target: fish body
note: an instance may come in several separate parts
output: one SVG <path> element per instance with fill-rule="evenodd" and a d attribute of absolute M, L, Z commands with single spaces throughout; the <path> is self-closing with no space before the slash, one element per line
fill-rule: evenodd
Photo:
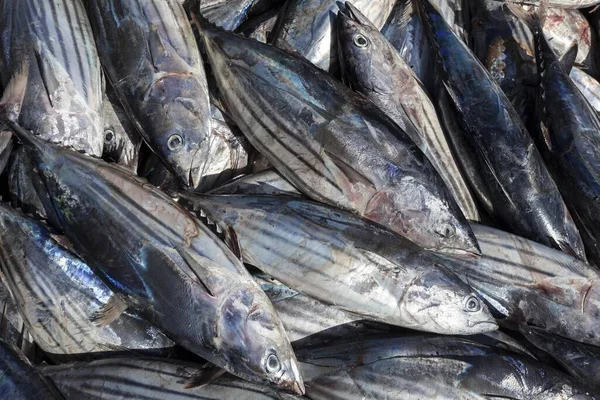
<path fill-rule="evenodd" d="M 600 113 L 600 82 L 599 82 L 584 71 L 574 66 L 570 71 L 569 76 L 573 82 L 585 97 L 588 102 L 594 109 L 598 113 Z"/>
<path fill-rule="evenodd" d="M 262 153 L 281 174 L 303 193 L 313 199 L 352 211 L 389 228 L 428 249 L 439 251 L 477 254 L 476 245 L 466 227 L 466 220 L 442 180 L 426 158 L 406 134 L 374 105 L 310 63 L 271 46 L 225 32 L 202 23 L 201 32 L 212 68 L 215 74 L 227 112 L 257 150 Z"/>
<path fill-rule="evenodd" d="M 474 189 L 489 214 L 507 224 L 514 231 L 525 237 L 559 249 L 585 260 L 585 253 L 581 238 L 561 195 L 529 133 L 509 100 L 487 71 L 466 46 L 453 32 L 429 0 L 420 0 L 419 11 L 439 61 L 438 68 L 444 88 L 452 100 L 462 131 L 449 132 L 455 148 L 464 148 L 459 158 L 464 168 L 475 168 L 467 176 L 480 175 L 480 179 L 472 184 Z M 467 135 L 457 137 L 461 132 Z M 464 157 L 470 158 L 463 162 Z"/>
<path fill-rule="evenodd" d="M 412 140 L 423 152 L 431 162 L 444 181 L 466 217 L 470 220 L 479 220 L 477 208 L 465 181 L 455 162 L 434 106 L 422 84 L 398 52 L 376 28 L 358 11 L 348 4 L 347 11 L 338 14 L 338 37 L 340 61 L 344 78 L 351 87 L 364 95 L 382 109 L 400 126 L 412 125 L 417 129 L 405 130 Z"/>
<path fill-rule="evenodd" d="M 600 193 L 600 117 L 570 78 L 568 73 L 552 49 L 549 41 L 544 34 L 537 14 L 522 16 L 529 25 L 534 35 L 537 65 L 539 75 L 538 100 L 540 112 L 540 130 L 543 136 L 538 144 L 572 214 L 582 236 L 586 252 L 591 263 L 600 265 L 600 225 L 598 197 Z"/>
<path fill-rule="evenodd" d="M 28 0 L 15 2 L 8 0 L 0 2 L 0 79 L 5 89 L 3 107 L 8 113 L 7 117 L 22 124 L 46 140 L 97 156 L 102 154 L 103 139 L 102 128 L 102 71 L 89 21 L 81 1 L 53 0 Z"/>
<path fill-rule="evenodd" d="M 156 350 L 174 347 L 173 343 L 149 323 L 127 312 L 106 326 L 97 326 L 93 321 L 94 314 L 107 303 L 113 294 L 94 274 L 88 266 L 63 247 L 52 237 L 53 233 L 43 223 L 33 220 L 4 204 L 0 204 L 0 225 L 5 233 L 0 236 L 0 264 L 4 280 L 37 345 L 52 357 L 75 356 L 85 357 L 90 353 Z"/>
<path fill-rule="evenodd" d="M 65 399 L 31 364 L 23 354 L 3 341 L 0 341 L 0 372 L 2 376 L 0 383 L 0 395 L 6 399 L 35 400 L 43 399 L 52 400 Z"/>
<path fill-rule="evenodd" d="M 335 73 L 337 69 L 337 57 L 334 19 L 341 7 L 345 5 L 346 1 L 326 0 L 293 0 L 287 2 L 281 12 L 275 28 L 272 33 L 274 45 L 283 49 L 294 51 L 321 69 Z M 390 14 L 395 1 L 389 0 L 356 0 L 351 3 L 364 14 L 380 29 L 384 24 Z"/>
<path fill-rule="evenodd" d="M 24 142 L 49 193 L 62 230 L 80 256 L 128 308 L 155 325 L 176 343 L 234 374 L 250 380 L 267 381 L 299 393 L 303 388 L 293 352 L 280 321 L 267 298 L 235 255 L 202 224 L 178 206 L 172 199 L 123 168 L 45 143 L 13 124 L 13 129 Z"/>
<path fill-rule="evenodd" d="M 526 338 L 530 342 L 540 349 L 546 352 L 555 359 L 572 375 L 578 378 L 581 383 L 597 391 L 600 391 L 600 386 L 597 379 L 600 373 L 600 347 L 592 346 L 577 342 L 534 328 L 527 328 L 522 331 Z"/>
<path fill-rule="evenodd" d="M 237 238 L 245 262 L 255 266 L 297 291 L 367 319 L 420 330 L 452 334 L 471 334 L 493 330 L 497 327 L 487 310 L 471 292 L 470 288 L 462 284 L 444 265 L 410 242 L 352 214 L 313 202 L 286 196 L 182 196 L 192 207 L 215 223 L 220 231 L 231 234 Z"/>
<path fill-rule="evenodd" d="M 483 256 L 475 262 L 457 259 L 447 265 L 485 299 L 500 324 L 508 327 L 531 326 L 574 340 L 598 346 L 600 342 L 600 328 L 597 316 L 600 311 L 600 275 L 597 270 L 571 256 L 518 236 L 481 225 L 471 224 L 482 249 Z"/>
<path fill-rule="evenodd" d="M 446 336 L 394 336 L 389 334 L 380 338 L 348 339 L 297 350 L 300 364 L 307 383 L 307 397 L 314 399 L 449 399 L 458 399 L 462 400 L 499 398 L 522 399 L 595 399 L 588 389 L 564 374 L 523 355 L 507 352 L 466 339 Z"/>
<path fill-rule="evenodd" d="M 298 397 L 281 392 L 278 392 L 267 386 L 259 385 L 228 376 L 219 379 L 205 386 L 188 388 L 186 384 L 196 377 L 206 373 L 200 365 L 188 362 L 155 358 L 119 358 L 41 367 L 42 373 L 55 384 L 67 399 L 77 400 L 81 399 L 96 400 L 130 399 L 163 400 L 167 396 L 169 400 L 218 399 L 226 400 L 234 398 L 241 400 L 290 400 Z"/>
<path fill-rule="evenodd" d="M 207 158 L 213 155 L 219 138 L 211 135 L 210 107 L 207 81 L 198 49 L 191 26 L 182 5 L 176 0 L 129 1 L 121 0 L 94 0 L 88 2 L 88 12 L 93 27 L 99 54 L 107 75 L 121 102 L 140 134 L 149 146 L 170 169 L 182 184 L 196 188 L 201 185 Z"/>

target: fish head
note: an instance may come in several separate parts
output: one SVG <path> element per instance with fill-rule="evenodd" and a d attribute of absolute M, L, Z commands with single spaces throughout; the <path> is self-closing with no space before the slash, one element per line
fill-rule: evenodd
<path fill-rule="evenodd" d="M 364 212 L 363 216 L 382 225 L 403 236 L 427 250 L 465 258 L 478 257 L 481 253 L 477 240 L 469 224 L 450 194 L 441 192 L 443 185 L 441 179 L 436 182 L 432 182 L 428 186 L 407 184 L 400 190 L 396 187 L 388 187 L 381 190 L 371 198 Z"/>
<path fill-rule="evenodd" d="M 149 118 L 144 125 L 149 126 L 157 133 L 151 139 L 151 145 L 157 154 L 185 186 L 196 188 L 200 185 L 211 151 L 210 145 L 211 121 L 208 100 L 204 102 L 197 97 L 203 92 L 202 83 L 194 74 L 180 73 L 166 73 L 159 78 L 155 80 L 145 97 L 143 106 Z"/>
<path fill-rule="evenodd" d="M 267 297 L 254 281 L 251 290 L 247 284 L 242 288 L 232 290 L 221 308 L 223 318 L 220 319 L 219 334 L 222 338 L 223 353 L 228 354 L 231 366 L 236 375 L 251 381 L 267 381 L 282 389 L 290 391 L 300 395 L 304 394 L 304 385 L 295 355 L 280 319 Z"/>
<path fill-rule="evenodd" d="M 462 334 L 466 335 L 487 332 L 496 330 L 498 326 L 486 305 L 469 287 L 450 271 L 440 264 L 436 263 L 434 268 L 426 268 L 419 277 L 412 282 L 405 297 L 407 303 L 401 305 L 417 323 L 419 330 L 445 334 Z"/>
<path fill-rule="evenodd" d="M 336 24 L 338 52 L 343 81 L 359 92 L 378 92 L 386 88 L 385 84 L 378 85 L 379 80 L 390 79 L 390 71 L 393 66 L 393 58 L 389 51 L 391 46 L 379 31 L 362 13 L 349 3 L 346 3 L 346 7 L 338 13 Z"/>

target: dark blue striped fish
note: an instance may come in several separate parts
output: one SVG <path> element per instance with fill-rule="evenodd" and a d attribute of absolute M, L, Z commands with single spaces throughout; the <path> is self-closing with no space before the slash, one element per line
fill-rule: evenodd
<path fill-rule="evenodd" d="M 26 0 L 20 1 L 2 0 L 0 4 L 0 77 L 6 89 L 2 106 L 9 117 L 41 136 L 45 140 L 98 156 L 102 154 L 103 139 L 101 111 L 103 98 L 102 91 L 102 73 L 90 25 L 81 0 Z"/>

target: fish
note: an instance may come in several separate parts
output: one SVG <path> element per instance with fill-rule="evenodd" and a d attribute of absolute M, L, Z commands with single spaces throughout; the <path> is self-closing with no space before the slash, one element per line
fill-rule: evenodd
<path fill-rule="evenodd" d="M 557 361 L 573 376 L 579 379 L 581 383 L 588 386 L 596 392 L 600 392 L 600 385 L 597 380 L 600 372 L 600 347 L 592 346 L 573 341 L 544 331 L 533 327 L 527 327 L 522 330 L 522 332 L 529 342 L 538 348 L 546 352 Z"/>
<path fill-rule="evenodd" d="M 432 3 L 439 9 L 442 16 L 457 36 L 467 44 L 469 41 L 468 33 L 469 31 L 469 7 L 462 7 L 469 4 L 469 2 L 461 0 L 432 0 Z"/>
<path fill-rule="evenodd" d="M 11 298 L 9 290 L 0 280 L 0 340 L 20 351 L 31 361 L 35 361 L 36 353 L 36 345 L 25 324 L 24 321 Z"/>
<path fill-rule="evenodd" d="M 218 149 L 221 139 L 211 134 L 210 108 L 208 86 L 200 55 L 191 26 L 182 5 L 176 0 L 129 1 L 121 0 L 89 0 L 87 7 L 98 48 L 98 52 L 107 76 L 139 134 L 183 185 L 198 188 L 204 179 L 203 172 L 208 168 L 207 163 Z"/>
<path fill-rule="evenodd" d="M 413 329 L 448 334 L 471 334 L 495 330 L 497 326 L 492 316 L 478 297 L 440 262 L 410 242 L 353 214 L 314 202 L 287 196 L 195 196 L 181 192 L 180 201 L 187 201 L 190 208 L 214 223 L 218 231 L 223 232 L 227 239 L 238 243 L 244 262 L 254 266 L 297 291 L 343 310 L 370 320 L 396 325 Z"/>
<path fill-rule="evenodd" d="M 599 0 L 549 0 L 548 5 L 551 7 L 559 9 L 580 9 L 597 6 L 600 2 Z M 545 0 L 520 0 L 515 3 L 529 5 L 539 5 Z M 506 0 L 503 1 L 506 3 Z"/>
<path fill-rule="evenodd" d="M 598 113 L 600 113 L 600 82 L 599 82 L 584 71 L 577 67 L 573 67 L 568 75 L 579 90 L 585 97 L 588 102 L 594 109 Z"/>
<path fill-rule="evenodd" d="M 365 96 L 384 111 L 400 126 L 410 125 L 417 129 L 404 129 L 410 138 L 427 157 L 444 181 L 467 219 L 479 221 L 477 208 L 467 185 L 454 159 L 437 115 L 435 108 L 424 87 L 398 52 L 369 20 L 348 2 L 346 8 L 338 14 L 337 34 L 339 46 L 340 63 L 343 77 L 352 88 Z"/>
<path fill-rule="evenodd" d="M 476 262 L 454 258 L 449 260 L 448 267 L 484 299 L 500 326 L 515 329 L 530 326 L 577 341 L 596 346 L 600 346 L 600 323 L 597 317 L 600 312 L 600 272 L 586 263 L 564 253 L 519 236 L 496 229 L 472 223 L 472 227 L 481 247 L 483 255 Z"/>
<path fill-rule="evenodd" d="M 239 27 L 239 31 L 245 36 L 264 43 L 268 43 L 271 33 L 275 27 L 280 9 L 278 8 L 273 8 L 260 15 L 248 20 Z"/>
<path fill-rule="evenodd" d="M 67 399 L 112 400 L 116 398 L 160 400 L 167 396 L 169 400 L 211 399 L 270 400 L 291 400 L 299 397 L 280 392 L 266 386 L 248 382 L 229 376 L 222 377 L 206 386 L 198 387 L 189 387 L 189 383 L 211 372 L 198 364 L 170 359 L 148 358 L 118 358 L 66 364 L 41 366 L 40 370 L 45 377 L 53 382 Z"/>
<path fill-rule="evenodd" d="M 207 20 L 228 31 L 234 31 L 245 21 L 255 1 L 256 0 L 201 0 L 199 6 L 199 11 Z"/>
<path fill-rule="evenodd" d="M 93 322 L 96 313 L 105 306 L 114 294 L 92 271 L 88 266 L 53 238 L 57 236 L 44 224 L 27 217 L 4 203 L 0 203 L 0 225 L 4 233 L 0 237 L 0 264 L 3 282 L 9 290 L 16 305 L 37 345 L 52 358 L 57 360 L 74 359 L 78 357 L 89 357 L 91 353 L 127 352 L 132 354 L 139 353 L 169 354 L 165 350 L 174 346 L 159 330 L 136 315 L 127 312 L 109 324 L 100 327 Z"/>
<path fill-rule="evenodd" d="M 423 26 L 419 18 L 413 0 L 398 0 L 394 6 L 390 16 L 381 30 L 381 32 L 399 53 L 428 91 L 432 92 L 432 85 L 434 70 L 430 54 L 428 50 L 428 40 Z"/>
<path fill-rule="evenodd" d="M 114 162 L 127 168 L 136 174 L 138 165 L 141 145 L 143 141 L 124 109 L 121 105 L 113 88 L 108 85 L 106 89 L 103 105 L 104 135 L 103 159 Z"/>
<path fill-rule="evenodd" d="M 512 11 L 527 23 L 534 35 L 537 65 L 539 75 L 538 96 L 537 100 L 538 104 L 540 124 L 539 129 L 543 136 L 538 141 L 538 145 L 572 215 L 579 229 L 590 263 L 600 266 L 600 233 L 598 229 L 600 206 L 596 200 L 600 193 L 600 118 L 596 112 L 570 78 L 568 68 L 565 68 L 552 49 L 541 27 L 543 15 L 545 7 L 541 6 L 535 14 L 527 14 L 519 8 L 508 4 Z M 575 46 L 570 53 L 577 51 Z"/>
<path fill-rule="evenodd" d="M 103 140 L 102 104 L 103 76 L 91 27 L 81 0 L 25 0 L 17 2 L 6 0 L 0 3 L 0 79 L 5 89 L 0 105 L 3 117 L 21 124 L 48 141 L 79 150 L 98 157 L 102 154 Z"/>
<path fill-rule="evenodd" d="M 492 0 L 486 0 L 477 2 L 471 2 L 472 28 L 470 35 L 473 52 L 485 67 L 508 98 L 523 122 L 530 130 L 534 127 L 535 119 L 535 94 L 529 82 L 537 73 L 533 43 L 533 37 L 527 25 L 512 15 L 503 2 Z"/>
<path fill-rule="evenodd" d="M 0 339 L 0 371 L 2 378 L 0 382 L 0 392 L 3 398 L 9 399 L 32 400 L 37 400 L 41 399 L 54 400 L 65 399 L 51 383 L 46 380 L 27 359 L 23 354 Z"/>
<path fill-rule="evenodd" d="M 453 32 L 429 0 L 418 0 L 419 14 L 426 28 L 431 45 L 431 51 L 435 53 L 442 86 L 449 97 L 462 131 L 448 131 L 455 148 L 463 147 L 458 157 L 464 169 L 471 168 L 471 172 L 465 174 L 470 180 L 474 174 L 480 176 L 472 185 L 477 196 L 489 214 L 509 226 L 512 231 L 585 260 L 585 253 L 581 237 L 568 209 L 532 138 L 509 100 L 488 72 L 465 44 Z"/>
<path fill-rule="evenodd" d="M 198 22 L 211 68 L 215 75 L 226 111 L 250 142 L 286 179 L 311 199 L 349 210 L 386 227 L 430 250 L 475 255 L 479 252 L 464 216 L 437 172 L 408 136 L 376 106 L 309 62 L 269 45 L 219 30 L 206 21 Z"/>
<path fill-rule="evenodd" d="M 25 145 L 49 194 L 58 217 L 59 227 L 72 244 L 74 250 L 116 295 L 99 314 L 98 322 L 108 322 L 126 308 L 150 322 L 176 343 L 228 372 L 245 379 L 272 383 L 281 388 L 302 394 L 304 390 L 294 354 L 281 322 L 268 299 L 235 254 L 208 229 L 165 194 L 123 168 L 67 149 L 61 149 L 42 141 L 12 122 L 11 128 Z"/>
<path fill-rule="evenodd" d="M 272 34 L 272 42 L 275 46 L 298 54 L 323 70 L 336 74 L 338 57 L 336 51 L 337 44 L 334 18 L 347 1 L 329 0 L 290 0 L 285 3 Z M 360 10 L 379 30 L 384 24 L 390 14 L 395 1 L 391 0 L 354 0 L 353 5 Z"/>
<path fill-rule="evenodd" d="M 378 399 L 382 398 L 399 399 L 533 399 L 597 399 L 590 390 L 565 374 L 546 366 L 527 356 L 502 350 L 466 339 L 448 336 L 411 335 L 387 336 L 371 338 L 347 338 L 336 342 L 299 349 L 297 353 L 303 373 L 306 378 L 307 396 L 312 399 Z"/>
<path fill-rule="evenodd" d="M 362 318 L 303 294 L 289 287 L 265 274 L 254 275 L 254 278 L 268 296 L 281 319 L 289 339 L 293 343 L 335 328 L 343 328 L 342 334 L 347 334 L 349 330 L 355 330 L 362 326 Z"/>
<path fill-rule="evenodd" d="M 6 124 L 0 122 L 0 174 L 4 171 L 9 162 L 15 144 L 12 133 Z"/>
<path fill-rule="evenodd" d="M 296 188 L 287 181 L 274 169 L 269 169 L 256 173 L 242 176 L 212 190 L 207 194 L 247 194 L 284 195 L 302 197 Z"/>

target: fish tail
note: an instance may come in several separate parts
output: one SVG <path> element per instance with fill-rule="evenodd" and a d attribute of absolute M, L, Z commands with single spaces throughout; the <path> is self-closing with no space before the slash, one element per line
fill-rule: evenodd
<path fill-rule="evenodd" d="M 218 26 L 210 21 L 203 15 L 201 10 L 202 4 L 202 0 L 198 0 L 197 5 L 197 12 L 190 12 L 192 19 L 200 32 L 203 32 L 207 30 L 214 29 L 218 29 Z"/>
<path fill-rule="evenodd" d="M 506 0 L 505 4 L 510 11 L 519 19 L 523 21 L 532 31 L 536 35 L 540 33 L 546 17 L 549 3 L 549 0 L 541 0 L 539 6 L 534 10 L 530 12 L 525 11 L 518 3 L 512 0 Z"/>

